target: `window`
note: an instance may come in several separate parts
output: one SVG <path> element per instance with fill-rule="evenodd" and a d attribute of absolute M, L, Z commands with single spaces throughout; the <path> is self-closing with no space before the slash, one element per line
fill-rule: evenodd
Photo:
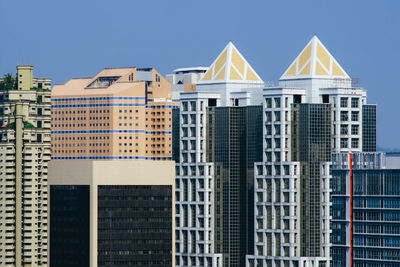
<path fill-rule="evenodd" d="M 274 113 L 276 123 L 277 122 L 281 121 L 280 120 L 280 111 L 275 111 Z"/>
<path fill-rule="evenodd" d="M 267 98 L 265 99 L 266 103 L 266 108 L 271 108 L 272 106 L 272 99 L 271 98 Z"/>
<path fill-rule="evenodd" d="M 358 108 L 359 106 L 359 99 L 357 98 L 351 98 L 351 107 L 354 108 Z"/>
<path fill-rule="evenodd" d="M 348 121 L 348 112 L 346 111 L 341 111 L 341 115 L 340 113 L 341 117 L 341 121 Z"/>
<path fill-rule="evenodd" d="M 346 138 L 341 138 L 341 148 L 347 148 L 348 146 L 348 139 Z"/>
<path fill-rule="evenodd" d="M 359 125 L 352 125 L 351 128 L 351 134 L 354 135 L 358 135 L 359 133 Z"/>
<path fill-rule="evenodd" d="M 359 142 L 359 139 L 357 138 L 352 138 L 351 143 L 351 147 L 354 148 L 358 148 L 359 144 L 358 146 Z"/>
<path fill-rule="evenodd" d="M 188 102 L 182 102 L 182 107 L 183 111 L 188 111 Z"/>
<path fill-rule="evenodd" d="M 344 97 L 340 98 L 340 107 L 344 108 L 347 107 L 348 107 L 348 99 L 347 97 Z"/>
<path fill-rule="evenodd" d="M 343 135 L 347 135 L 348 133 L 348 125 L 344 124 L 343 123 L 340 127 L 341 133 Z"/>
<path fill-rule="evenodd" d="M 354 121 L 358 121 L 359 113 L 358 111 L 352 111 L 351 114 L 351 120 Z"/>
<path fill-rule="evenodd" d="M 274 98 L 275 106 L 275 108 L 280 108 L 281 104 L 280 106 L 281 101 L 280 100 L 282 99 L 278 98 Z"/>

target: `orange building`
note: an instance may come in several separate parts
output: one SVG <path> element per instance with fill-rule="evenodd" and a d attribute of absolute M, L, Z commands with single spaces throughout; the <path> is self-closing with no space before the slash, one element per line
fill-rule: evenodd
<path fill-rule="evenodd" d="M 172 153 L 172 108 L 178 108 L 178 103 L 172 102 L 171 97 L 171 84 L 153 68 L 131 68 L 116 68 L 104 69 L 92 78 L 80 78 L 72 79 L 62 85 L 54 85 L 51 96 L 52 106 L 52 159 L 139 159 L 170 160 Z"/>

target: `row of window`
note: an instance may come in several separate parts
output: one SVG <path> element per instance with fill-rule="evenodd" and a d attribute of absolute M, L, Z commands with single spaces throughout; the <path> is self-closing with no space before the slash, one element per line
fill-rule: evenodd
<path fill-rule="evenodd" d="M 340 141 L 340 147 L 343 148 L 349 148 L 349 138 L 341 138 Z M 350 139 L 351 141 L 351 148 L 359 148 L 359 138 L 352 138 Z"/>

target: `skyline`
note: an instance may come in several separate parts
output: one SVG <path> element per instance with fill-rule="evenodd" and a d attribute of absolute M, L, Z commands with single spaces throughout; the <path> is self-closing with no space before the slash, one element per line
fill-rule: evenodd
<path fill-rule="evenodd" d="M 167 2 L 160 1 L 144 2 L 120 1 L 118 5 L 110 5 L 105 1 L 79 3 L 75 0 L 64 3 L 54 3 L 45 0 L 34 3 L 23 1 L 0 1 L 0 10 L 7 10 L 0 20 L 4 33 L 9 41 L 2 43 L 0 54 L 0 75 L 10 72 L 15 74 L 15 64 L 34 64 L 36 76 L 53 78 L 54 84 L 65 83 L 69 78 L 91 76 L 104 67 L 154 67 L 164 76 L 179 67 L 209 66 L 215 57 L 228 42 L 232 41 L 264 81 L 276 82 L 315 33 L 351 78 L 360 78 L 360 86 L 367 90 L 370 104 L 378 104 L 378 146 L 386 148 L 400 148 L 400 142 L 396 134 L 400 129 L 400 125 L 393 124 L 398 109 L 396 101 L 400 95 L 396 72 L 400 54 L 396 51 L 400 44 L 400 37 L 395 34 L 400 24 L 400 18 L 395 16 L 400 4 L 392 1 L 376 4 L 371 1 L 347 3 L 343 1 L 329 2 L 310 1 L 306 3 L 263 3 L 253 2 L 244 4 L 240 1 L 220 2 L 203 1 L 200 6 L 183 1 Z"/>

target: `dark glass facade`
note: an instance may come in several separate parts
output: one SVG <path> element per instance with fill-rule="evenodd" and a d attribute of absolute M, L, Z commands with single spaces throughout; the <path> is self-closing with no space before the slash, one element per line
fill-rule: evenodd
<path fill-rule="evenodd" d="M 208 109 L 207 138 L 207 162 L 215 162 L 215 241 L 216 253 L 223 253 L 224 266 L 245 266 L 245 254 L 253 254 L 254 244 L 254 163 L 262 161 L 262 106 L 248 106 L 244 107 L 214 107 Z"/>
<path fill-rule="evenodd" d="M 139 186 L 131 185 L 115 186 L 107 185 L 105 186 L 98 186 L 98 266 L 106 266 L 110 267 L 115 266 L 172 266 L 172 186 Z"/>
<path fill-rule="evenodd" d="M 180 157 L 180 109 L 172 109 L 172 160 L 173 160 L 177 163 L 179 163 Z"/>
<path fill-rule="evenodd" d="M 388 266 L 399 266 L 400 258 L 400 170 L 377 169 L 363 170 L 353 170 L 353 266 L 357 267 Z M 349 220 L 345 218 L 346 211 L 346 202 L 348 195 L 346 197 L 346 183 L 348 187 L 350 176 L 349 170 L 337 170 L 333 169 L 332 173 L 333 177 L 332 182 L 332 200 L 333 204 L 332 209 L 332 260 L 333 266 L 338 267 L 346 266 L 346 252 L 348 253 L 350 245 L 348 236 L 346 240 L 346 234 L 349 230 Z"/>
<path fill-rule="evenodd" d="M 376 150 L 376 138 L 377 134 L 376 123 L 376 105 L 363 105 L 362 108 L 362 138 L 363 142 L 362 146 L 363 152 L 375 152 Z"/>
<path fill-rule="evenodd" d="M 88 185 L 51 185 L 50 190 L 50 266 L 89 266 L 89 243 L 90 233 L 89 229 L 90 223 L 90 199 L 89 201 L 90 191 Z"/>
<path fill-rule="evenodd" d="M 294 104 L 292 111 L 292 120 L 293 124 L 292 131 L 292 155 L 293 161 L 300 161 L 300 197 L 301 199 L 300 213 L 301 256 L 319 256 L 321 244 L 321 163 L 331 161 L 331 109 L 329 104 Z"/>

